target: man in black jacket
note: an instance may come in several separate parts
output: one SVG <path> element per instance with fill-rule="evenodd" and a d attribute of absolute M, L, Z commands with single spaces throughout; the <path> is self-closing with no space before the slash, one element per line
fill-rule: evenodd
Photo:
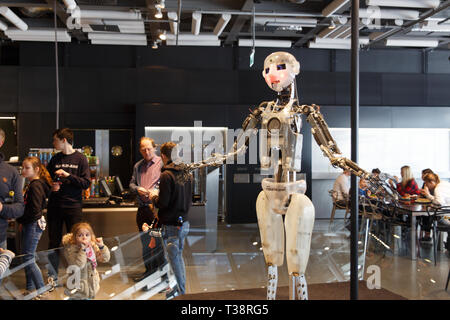
<path fill-rule="evenodd" d="M 159 195 L 154 191 L 151 192 L 152 201 L 159 210 L 158 214 L 159 222 L 162 226 L 162 231 L 163 239 L 167 248 L 169 260 L 176 277 L 181 295 L 185 293 L 186 272 L 182 254 L 183 254 L 184 241 L 189 231 L 188 212 L 192 202 L 192 176 L 186 181 L 180 166 L 172 162 L 172 153 L 177 144 L 171 142 L 167 142 L 160 147 L 161 157 L 164 164 L 160 178 Z"/>

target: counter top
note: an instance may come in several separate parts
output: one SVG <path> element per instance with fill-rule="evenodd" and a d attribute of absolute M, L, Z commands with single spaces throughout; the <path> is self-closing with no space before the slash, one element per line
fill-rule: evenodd
<path fill-rule="evenodd" d="M 112 200 L 108 200 L 108 198 L 104 197 L 105 198 L 100 198 L 84 199 L 83 202 L 83 209 L 86 208 L 137 208 L 137 205 L 133 202 L 122 202 L 118 203 L 118 202 Z"/>

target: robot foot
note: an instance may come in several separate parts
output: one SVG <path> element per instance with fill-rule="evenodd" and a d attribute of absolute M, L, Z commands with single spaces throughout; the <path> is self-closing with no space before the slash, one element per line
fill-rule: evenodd
<path fill-rule="evenodd" d="M 268 268 L 268 276 L 267 295 L 267 300 L 275 300 L 276 296 L 278 277 L 277 266 L 269 265 Z"/>
<path fill-rule="evenodd" d="M 295 290 L 297 294 L 297 299 L 300 300 L 308 300 L 308 295 L 306 278 L 305 278 L 304 274 L 300 275 L 293 275 L 292 277 L 293 283 L 295 280 Z"/>

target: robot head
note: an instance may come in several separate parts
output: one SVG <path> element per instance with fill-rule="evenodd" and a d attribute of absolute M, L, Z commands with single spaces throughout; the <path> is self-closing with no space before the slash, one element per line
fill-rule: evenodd
<path fill-rule="evenodd" d="M 286 88 L 294 81 L 295 77 L 300 71 L 300 65 L 299 63 L 292 54 L 285 52 L 275 52 L 266 57 L 264 64 L 264 69 L 262 73 L 268 86 L 273 90 L 279 92 Z"/>

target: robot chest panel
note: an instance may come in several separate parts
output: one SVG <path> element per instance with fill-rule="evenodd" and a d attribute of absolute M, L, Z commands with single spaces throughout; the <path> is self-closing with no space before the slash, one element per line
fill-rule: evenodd
<path fill-rule="evenodd" d="M 263 115 L 262 122 L 262 129 L 267 129 L 267 136 L 276 135 L 282 137 L 286 136 L 290 120 L 291 117 L 289 113 L 285 112 L 281 112 L 275 113 L 276 112 L 271 112 Z"/>

